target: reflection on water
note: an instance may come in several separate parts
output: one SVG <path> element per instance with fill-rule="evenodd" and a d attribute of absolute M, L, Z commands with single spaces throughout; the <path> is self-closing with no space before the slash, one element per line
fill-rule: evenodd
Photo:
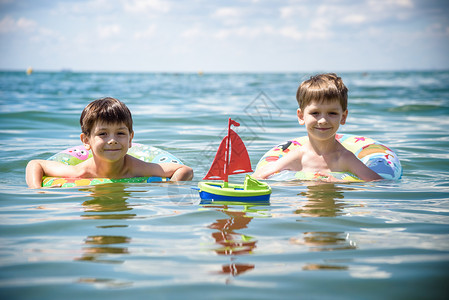
<path fill-rule="evenodd" d="M 82 204 L 85 212 L 82 216 L 85 219 L 110 220 L 122 220 L 135 218 L 135 214 L 125 213 L 120 212 L 133 210 L 127 202 L 130 196 L 129 192 L 125 191 L 125 185 L 115 184 L 113 185 L 101 185 L 89 187 L 87 190 L 91 192 L 92 199 L 86 201 Z M 74 260 L 78 260 L 107 263 L 123 263 L 124 260 L 104 258 L 110 255 L 130 254 L 126 245 L 130 243 L 131 238 L 125 236 L 111 235 L 95 235 L 86 237 L 84 241 L 86 247 L 82 248 L 83 256 Z M 128 225 L 113 223 L 99 226 L 96 227 L 102 229 L 107 229 L 123 227 L 128 227 Z"/>
<path fill-rule="evenodd" d="M 347 270 L 350 268 L 347 266 L 332 265 L 324 264 L 315 264 L 311 263 L 306 265 L 302 268 L 302 269 L 306 271 L 321 270 Z"/>
<path fill-rule="evenodd" d="M 307 186 L 308 190 L 305 192 L 301 192 L 299 195 L 307 198 L 307 202 L 299 209 L 296 210 L 295 213 L 305 217 L 334 217 L 342 214 L 342 211 L 344 207 L 344 202 L 339 200 L 344 199 L 343 193 L 344 189 L 340 187 L 336 187 L 335 184 L 327 183 L 318 183 Z"/>
<path fill-rule="evenodd" d="M 110 263 L 123 263 L 123 260 L 113 259 L 104 259 L 103 256 L 111 254 L 129 254 L 127 247 L 110 246 L 110 245 L 125 244 L 129 244 L 131 239 L 127 237 L 121 236 L 90 236 L 85 239 L 85 244 L 90 246 L 83 248 L 83 254 L 81 258 L 77 258 L 76 260 L 91 261 L 95 262 Z"/>
<path fill-rule="evenodd" d="M 257 244 L 257 240 L 253 237 L 236 232 L 236 230 L 247 228 L 253 217 L 247 215 L 247 212 L 258 211 L 248 206 L 244 206 L 244 210 L 240 211 L 230 210 L 229 205 L 223 205 L 221 206 L 208 206 L 209 208 L 213 208 L 226 214 L 228 218 L 217 220 L 207 227 L 218 231 L 213 232 L 212 236 L 218 246 L 218 247 L 213 250 L 219 255 L 231 256 L 230 263 L 222 266 L 222 270 L 217 274 L 227 274 L 233 277 L 251 270 L 255 268 L 255 264 L 244 264 L 236 262 L 237 258 L 235 256 L 247 254 L 252 254 Z"/>
<path fill-rule="evenodd" d="M 83 283 L 96 285 L 100 288 L 104 287 L 105 286 L 113 288 L 123 288 L 132 286 L 132 282 L 128 281 L 123 281 L 105 278 L 81 278 L 77 281 L 80 283 Z"/>
<path fill-rule="evenodd" d="M 213 250 L 220 255 L 234 255 L 249 254 L 252 250 L 256 248 L 256 241 L 254 241 L 252 237 L 237 233 L 234 230 L 246 228 L 248 224 L 253 218 L 246 216 L 246 212 L 234 211 L 229 211 L 227 206 L 225 206 L 220 210 L 230 217 L 229 218 L 216 220 L 217 221 L 208 227 L 219 231 L 212 233 L 212 236 L 220 247 Z"/>
<path fill-rule="evenodd" d="M 302 192 L 298 195 L 306 197 L 306 203 L 300 209 L 296 209 L 294 213 L 305 217 L 333 217 L 342 215 L 345 205 L 343 200 L 345 198 L 343 193 L 347 188 L 338 187 L 330 183 L 319 183 L 309 185 L 306 192 Z M 301 237 L 294 237 L 289 240 L 293 244 L 306 246 L 310 252 L 323 251 L 348 250 L 357 249 L 356 244 L 349 239 L 349 234 L 345 232 L 328 232 L 317 231 L 315 232 L 303 232 Z M 304 266 L 302 270 L 347 270 L 347 266 L 311 263 Z"/>
<path fill-rule="evenodd" d="M 303 243 L 309 247 L 309 251 L 328 251 L 341 250 L 356 249 L 356 245 L 351 241 L 349 239 L 349 234 L 342 232 L 303 232 Z"/>
<path fill-rule="evenodd" d="M 91 186 L 85 190 L 92 192 L 91 193 L 92 200 L 88 200 L 83 203 L 85 214 L 81 216 L 86 219 L 131 219 L 135 217 L 135 214 L 123 213 L 115 213 L 117 212 L 128 211 L 132 210 L 126 200 L 130 198 L 130 193 L 125 190 L 125 186 L 120 184 L 108 184 L 104 185 Z"/>

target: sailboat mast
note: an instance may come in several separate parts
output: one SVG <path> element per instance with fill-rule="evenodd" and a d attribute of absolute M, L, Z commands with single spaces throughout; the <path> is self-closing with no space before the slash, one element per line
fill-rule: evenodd
<path fill-rule="evenodd" d="M 225 154 L 226 155 L 225 160 L 225 167 L 224 174 L 225 172 L 224 186 L 227 187 L 228 185 L 229 168 L 230 152 L 230 141 L 231 141 L 230 137 L 231 119 L 232 118 L 229 118 L 228 123 L 228 130 Z"/>

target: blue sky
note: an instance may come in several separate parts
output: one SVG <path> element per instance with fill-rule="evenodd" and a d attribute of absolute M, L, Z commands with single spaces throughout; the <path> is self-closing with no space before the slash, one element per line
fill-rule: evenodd
<path fill-rule="evenodd" d="M 110 71 L 223 72 L 266 72 L 343 71 L 449 69 L 449 0 L 443 0 L 261 0 L 233 0 L 225 1 L 195 0 L 189 1 L 169 0 L 0 0 L 0 70 L 23 70 L 30 66 L 37 70 Z"/>

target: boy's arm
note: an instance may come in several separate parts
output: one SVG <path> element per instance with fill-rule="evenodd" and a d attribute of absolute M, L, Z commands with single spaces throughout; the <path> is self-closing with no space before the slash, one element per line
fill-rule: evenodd
<path fill-rule="evenodd" d="M 135 163 L 133 173 L 136 177 L 140 176 L 144 177 L 149 176 L 168 177 L 172 181 L 183 181 L 192 180 L 193 176 L 193 170 L 189 166 L 173 163 L 147 163 L 139 160 L 135 160 Z"/>
<path fill-rule="evenodd" d="M 28 163 L 26 170 L 26 182 L 30 188 L 42 188 L 42 178 L 44 175 L 46 176 L 69 177 L 73 167 L 55 161 L 41 160 L 33 160 Z"/>
<path fill-rule="evenodd" d="M 176 169 L 175 170 L 173 173 L 173 174 L 170 179 L 172 181 L 189 181 L 193 179 L 193 169 L 190 167 L 184 165 L 174 164 L 172 164 L 176 166 L 171 166 Z"/>
<path fill-rule="evenodd" d="M 278 161 L 271 163 L 270 163 L 266 165 L 261 168 L 257 169 L 252 175 L 255 179 L 266 179 L 273 174 L 279 171 L 280 171 L 279 164 L 279 159 Z"/>
<path fill-rule="evenodd" d="M 346 164 L 349 171 L 357 176 L 361 179 L 365 181 L 371 181 L 384 179 L 382 177 L 375 172 L 369 168 L 362 162 L 352 153 L 349 153 L 352 155 L 347 155 Z"/>
<path fill-rule="evenodd" d="M 253 173 L 252 176 L 257 179 L 266 179 L 270 176 L 278 172 L 285 170 L 290 170 L 293 162 L 293 160 L 298 160 L 298 155 L 295 151 L 291 151 L 290 153 L 274 162 L 270 163 L 267 164 Z"/>

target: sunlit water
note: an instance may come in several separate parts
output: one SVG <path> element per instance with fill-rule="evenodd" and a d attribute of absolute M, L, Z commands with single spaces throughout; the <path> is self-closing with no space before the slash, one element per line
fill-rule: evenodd
<path fill-rule="evenodd" d="M 449 72 L 408 72 L 346 73 L 340 74 L 350 90 L 348 122 L 339 132 L 368 136 L 380 141 L 396 151 L 404 168 L 402 180 L 371 183 L 321 184 L 310 182 L 269 182 L 273 190 L 269 205 L 202 205 L 194 187 L 206 174 L 230 117 L 241 123 L 238 132 L 247 145 L 253 167 L 264 153 L 273 146 L 290 138 L 305 135 L 305 129 L 299 126 L 295 117 L 297 85 L 311 74 L 212 74 L 46 73 L 2 72 L 0 76 L 1 147 L 0 152 L 0 299 L 249 299 L 446 299 L 449 265 Z M 135 142 L 160 147 L 172 153 L 195 170 L 194 181 L 178 184 L 114 184 L 74 189 L 29 190 L 23 177 L 26 163 L 35 158 L 45 159 L 66 148 L 79 144 L 79 116 L 84 106 L 92 100 L 104 96 L 113 96 L 125 102 L 134 114 Z M 243 176 L 231 176 L 233 182 L 243 181 Z"/>

